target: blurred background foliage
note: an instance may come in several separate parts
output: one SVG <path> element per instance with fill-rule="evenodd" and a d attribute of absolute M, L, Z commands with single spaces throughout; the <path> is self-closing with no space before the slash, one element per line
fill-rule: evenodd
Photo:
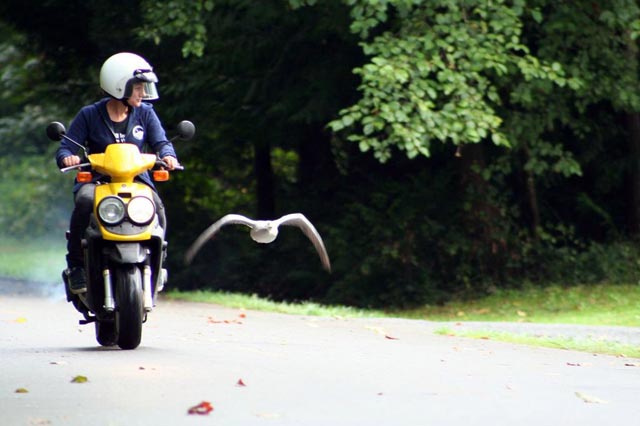
<path fill-rule="evenodd" d="M 61 176 L 52 159 L 56 145 L 46 140 L 44 129 L 49 120 L 68 123 L 82 106 L 101 97 L 97 78 L 102 61 L 117 51 L 133 51 L 147 58 L 159 75 L 160 100 L 154 105 L 170 136 L 179 120 L 189 119 L 197 125 L 196 139 L 175 145 L 186 170 L 159 187 L 168 209 L 171 285 L 185 290 L 206 288 L 259 294 L 278 300 L 310 300 L 370 307 L 404 307 L 443 302 L 454 296 L 474 297 L 503 288 L 551 283 L 637 282 L 640 226 L 640 97 L 638 40 L 640 9 L 633 0 L 560 2 L 545 0 L 264 0 L 195 0 L 177 1 L 123 0 L 110 2 L 6 0 L 0 6 L 0 133 L 3 151 L 0 161 L 0 235 L 36 239 L 64 233 L 71 208 L 71 176 Z M 301 233 L 285 228 L 276 242 L 265 247 L 251 242 L 244 229 L 228 228 L 207 244 L 188 268 L 181 255 L 201 231 L 219 217 L 232 212 L 262 219 L 297 211 L 306 214 L 323 236 L 335 270 L 325 274 L 311 246 Z"/>

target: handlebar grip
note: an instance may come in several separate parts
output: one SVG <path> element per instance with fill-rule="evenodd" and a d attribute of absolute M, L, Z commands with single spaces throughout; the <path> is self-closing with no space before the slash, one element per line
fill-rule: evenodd
<path fill-rule="evenodd" d="M 168 167 L 167 163 L 162 160 L 158 159 L 155 164 L 156 167 L 162 167 L 166 169 L 168 169 Z M 180 165 L 178 166 L 177 166 L 172 170 L 178 170 L 182 171 L 184 170 L 184 166 Z"/>

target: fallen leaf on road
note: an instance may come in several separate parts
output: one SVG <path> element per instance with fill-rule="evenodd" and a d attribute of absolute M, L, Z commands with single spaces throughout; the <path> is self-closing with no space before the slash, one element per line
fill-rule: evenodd
<path fill-rule="evenodd" d="M 246 387 L 246 385 L 242 379 L 239 379 L 236 385 L 242 387 Z"/>
<path fill-rule="evenodd" d="M 640 367 L 640 363 L 625 363 L 624 365 L 626 366 L 633 367 Z"/>
<path fill-rule="evenodd" d="M 27 321 L 27 319 L 23 317 L 20 317 L 16 319 L 13 321 L 16 323 L 26 323 Z"/>
<path fill-rule="evenodd" d="M 15 390 L 15 393 L 28 393 L 29 391 L 25 388 L 19 388 Z"/>
<path fill-rule="evenodd" d="M 211 403 L 207 401 L 204 401 L 199 404 L 190 408 L 189 407 L 188 414 L 193 415 L 207 415 L 214 410 L 214 409 Z"/>
<path fill-rule="evenodd" d="M 88 378 L 84 376 L 80 375 L 76 376 L 71 380 L 71 383 L 84 383 L 88 382 Z"/>
<path fill-rule="evenodd" d="M 52 361 L 51 360 L 50 365 L 67 365 L 68 363 L 64 361 Z"/>
<path fill-rule="evenodd" d="M 604 404 L 609 403 L 606 401 L 593 396 L 587 395 L 583 393 L 579 392 L 575 392 L 575 395 L 586 403 L 599 403 Z"/>
<path fill-rule="evenodd" d="M 377 334 L 384 336 L 386 339 L 391 340 L 399 340 L 398 338 L 394 337 L 389 334 L 383 329 L 379 327 L 371 326 L 366 326 L 365 328 L 369 330 L 373 331 Z"/>
<path fill-rule="evenodd" d="M 213 324 L 242 324 L 242 322 L 237 319 L 229 320 L 217 320 L 210 316 L 208 318 L 208 323 Z"/>
<path fill-rule="evenodd" d="M 589 363 L 584 363 L 576 362 L 578 363 L 567 362 L 566 365 L 570 366 L 583 367 L 590 366 L 593 364 Z"/>

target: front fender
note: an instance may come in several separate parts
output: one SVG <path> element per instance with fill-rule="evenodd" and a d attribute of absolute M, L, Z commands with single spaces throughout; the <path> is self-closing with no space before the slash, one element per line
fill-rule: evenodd
<path fill-rule="evenodd" d="M 149 251 L 139 243 L 115 243 L 109 251 L 109 258 L 116 263 L 125 264 L 143 263 L 146 259 Z"/>

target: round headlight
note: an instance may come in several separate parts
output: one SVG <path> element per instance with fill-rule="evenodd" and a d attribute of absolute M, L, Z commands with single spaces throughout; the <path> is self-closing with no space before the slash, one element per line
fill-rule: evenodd
<path fill-rule="evenodd" d="M 110 225 L 115 225 L 121 222 L 125 215 L 125 206 L 123 202 L 120 198 L 114 197 L 105 197 L 100 203 L 97 210 L 98 214 L 100 218 L 105 224 Z"/>
<path fill-rule="evenodd" d="M 127 214 L 131 221 L 139 225 L 144 225 L 151 222 L 155 215 L 155 206 L 152 200 L 146 197 L 139 196 L 131 199 L 127 206 Z"/>

